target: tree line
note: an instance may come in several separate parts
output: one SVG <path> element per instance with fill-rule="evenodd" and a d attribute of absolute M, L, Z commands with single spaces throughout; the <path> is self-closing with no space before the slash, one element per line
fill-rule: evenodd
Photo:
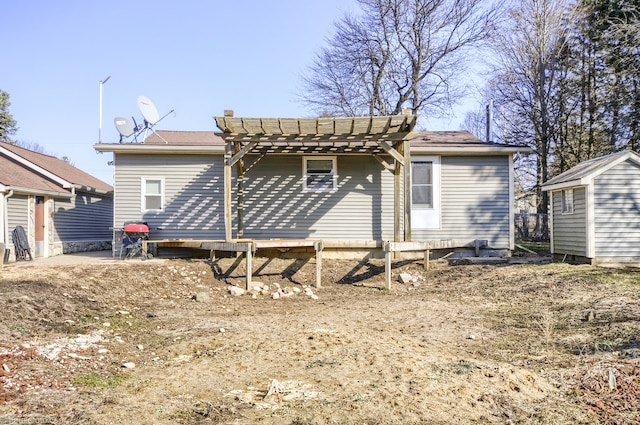
<path fill-rule="evenodd" d="M 319 116 L 395 115 L 406 109 L 420 116 L 441 117 L 451 113 L 452 107 L 472 89 L 470 73 L 479 66 L 483 69 L 482 104 L 493 103 L 494 131 L 490 136 L 492 142 L 528 145 L 534 154 L 519 158 L 516 164 L 521 196 L 530 198 L 539 213 L 547 213 L 547 194 L 540 189 L 544 182 L 584 160 L 626 149 L 640 150 L 640 0 L 356 0 L 358 10 L 339 19 L 332 35 L 318 52 L 303 79 L 301 101 Z M 11 141 L 18 128 L 9 111 L 9 95 L 0 89 L 0 140 Z M 485 132 L 485 111 L 483 106 L 467 115 L 464 127 L 482 139 Z"/>
<path fill-rule="evenodd" d="M 640 0 L 515 0 L 504 2 L 485 0 L 356 0 L 361 11 L 345 16 L 336 23 L 336 31 L 319 52 L 304 79 L 303 102 L 319 115 L 346 116 L 398 114 L 406 107 L 414 114 L 440 117 L 451 112 L 451 108 L 469 89 L 468 70 L 481 64 L 485 83 L 480 89 L 484 104 L 493 103 L 494 133 L 490 136 L 495 143 L 523 144 L 532 148 L 533 154 L 519 160 L 517 174 L 523 189 L 522 196 L 530 196 L 539 213 L 547 213 L 547 197 L 540 187 L 545 181 L 584 160 L 626 149 L 640 150 Z M 464 127 L 481 138 L 485 135 L 485 108 L 467 114 Z"/>

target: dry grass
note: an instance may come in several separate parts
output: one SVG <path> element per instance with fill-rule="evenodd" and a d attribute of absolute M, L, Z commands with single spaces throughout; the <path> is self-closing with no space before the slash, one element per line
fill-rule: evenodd
<path fill-rule="evenodd" d="M 226 282 L 243 284 L 243 270 L 223 261 L 214 268 L 204 261 L 156 261 L 97 266 L 6 269 L 0 275 L 0 333 L 6 336 L 0 360 L 10 370 L 0 375 L 3 392 L 0 419 L 45 420 L 62 423 L 302 424 L 551 423 L 638 423 L 640 372 L 637 359 L 640 354 L 640 278 L 635 271 L 566 265 L 449 266 L 443 261 L 433 262 L 431 271 L 425 273 L 420 262 L 397 263 L 393 273 L 407 272 L 416 277 L 419 285 L 393 283 L 391 292 L 385 292 L 382 265 L 374 260 L 358 265 L 348 261 L 332 261 L 327 266 L 317 302 L 301 295 L 275 301 L 267 296 L 230 297 L 225 290 L 228 284 L 214 277 L 212 269 L 223 272 Z M 255 267 L 261 270 L 256 279 L 270 285 L 299 286 L 314 280 L 314 265 L 256 259 Z M 101 331 L 104 339 L 91 348 L 61 351 L 63 356 L 52 361 L 37 354 L 37 348 L 78 334 L 91 335 Z M 9 382 L 34 383 L 37 378 L 52 388 L 8 387 Z M 191 295 L 204 290 L 212 295 L 208 303 L 196 303 Z M 136 369 L 124 370 L 119 366 L 126 361 L 135 361 Z M 275 379 L 278 390 L 266 397 Z M 31 350 L 18 351 L 27 342 Z"/>

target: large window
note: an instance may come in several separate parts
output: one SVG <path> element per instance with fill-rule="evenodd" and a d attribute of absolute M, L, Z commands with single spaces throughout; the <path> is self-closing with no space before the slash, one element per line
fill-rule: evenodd
<path fill-rule="evenodd" d="M 336 189 L 337 185 L 336 157 L 315 156 L 313 157 L 303 157 L 304 190 L 324 191 Z"/>
<path fill-rule="evenodd" d="M 155 211 L 164 209 L 164 178 L 151 177 L 143 178 L 142 179 L 142 211 Z"/>
<path fill-rule="evenodd" d="M 563 214 L 574 214 L 574 193 L 573 189 L 563 189 L 561 197 L 561 206 Z"/>

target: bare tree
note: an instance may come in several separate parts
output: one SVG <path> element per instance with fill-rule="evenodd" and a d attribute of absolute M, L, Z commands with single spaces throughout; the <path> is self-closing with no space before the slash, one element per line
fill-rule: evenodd
<path fill-rule="evenodd" d="M 346 16 L 337 23 L 335 35 L 317 55 L 308 75 L 304 79 L 305 89 L 301 99 L 318 114 L 344 116 L 397 114 L 407 107 L 415 114 L 421 113 L 440 116 L 451 107 L 466 89 L 463 75 L 479 47 L 493 31 L 500 14 L 496 5 L 486 0 L 358 0 L 362 10 L 360 16 Z"/>
<path fill-rule="evenodd" d="M 546 192 L 542 192 L 541 186 L 549 177 L 549 163 L 552 158 L 553 150 L 560 137 L 558 120 L 562 116 L 561 109 L 563 103 L 558 101 L 560 82 L 563 77 L 563 64 L 562 60 L 567 44 L 567 33 L 570 27 L 572 9 L 569 4 L 569 0 L 522 0 L 513 2 L 513 7 L 509 10 L 507 23 L 494 39 L 494 46 L 497 59 L 493 70 L 494 76 L 490 82 L 490 90 L 498 107 L 497 119 L 503 123 L 505 129 L 503 141 L 513 143 L 527 143 L 534 151 L 536 185 L 537 213 L 546 213 L 548 200 Z"/>

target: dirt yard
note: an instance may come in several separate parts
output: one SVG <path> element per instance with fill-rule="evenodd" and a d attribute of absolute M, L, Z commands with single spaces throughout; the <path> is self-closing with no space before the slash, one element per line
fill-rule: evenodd
<path fill-rule="evenodd" d="M 425 272 L 421 261 L 394 262 L 392 291 L 385 291 L 383 261 L 325 261 L 322 288 L 308 287 L 315 279 L 315 264 L 257 258 L 254 264 L 257 291 L 234 297 L 228 290 L 234 285 L 244 286 L 244 266 L 227 259 L 214 266 L 205 260 L 129 260 L 105 264 L 5 267 L 0 273 L 0 424 L 275 424 L 298 425 L 333 424 L 529 424 L 631 424 L 640 423 L 640 276 L 637 271 L 605 269 L 564 264 L 450 265 L 444 261 L 432 262 L 432 269 Z M 398 283 L 399 273 L 411 274 L 410 283 Z"/>

